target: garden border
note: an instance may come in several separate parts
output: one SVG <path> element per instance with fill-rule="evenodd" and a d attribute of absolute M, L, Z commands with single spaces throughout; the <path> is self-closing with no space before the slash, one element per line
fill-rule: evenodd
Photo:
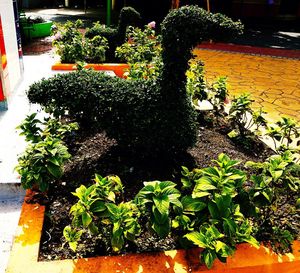
<path fill-rule="evenodd" d="M 236 253 L 224 264 L 219 261 L 215 261 L 211 270 L 208 270 L 204 265 L 200 265 L 198 256 L 201 250 L 198 248 L 187 250 L 172 250 L 163 252 L 135 254 L 125 254 L 117 256 L 104 256 L 89 258 L 84 258 L 73 260 L 69 259 L 52 261 L 38 261 L 38 256 L 45 211 L 45 206 L 37 204 L 29 204 L 24 202 L 22 208 L 21 214 L 17 230 L 6 273 L 89 273 L 132 272 L 141 273 L 168 272 L 185 273 L 189 272 L 200 273 L 260 273 L 266 272 L 279 273 L 299 273 L 300 263 L 300 241 L 294 241 L 293 248 L 293 254 L 281 255 L 277 255 L 267 248 L 262 246 L 257 249 L 248 244 L 242 244 L 238 245 Z M 25 199 L 30 197 L 33 193 L 28 189 Z"/>
<path fill-rule="evenodd" d="M 102 64 L 87 64 L 83 67 L 86 68 L 92 68 L 97 71 L 108 71 L 110 70 L 114 72 L 118 77 L 123 78 L 124 73 L 129 69 L 129 65 L 124 63 L 104 63 Z M 54 70 L 58 70 L 71 71 L 76 70 L 76 64 L 62 63 L 57 63 L 53 65 L 52 65 L 51 69 Z"/>

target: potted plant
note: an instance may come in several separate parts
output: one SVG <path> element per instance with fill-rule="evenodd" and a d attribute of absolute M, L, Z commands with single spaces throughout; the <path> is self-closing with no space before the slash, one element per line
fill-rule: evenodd
<path fill-rule="evenodd" d="M 35 17 L 28 17 L 27 18 L 25 14 L 21 15 L 20 16 L 20 23 L 22 32 L 27 40 L 29 40 L 33 38 L 38 38 L 50 36 L 51 32 L 51 28 L 53 23 L 52 21 L 47 21 L 43 18 L 39 16 Z"/>

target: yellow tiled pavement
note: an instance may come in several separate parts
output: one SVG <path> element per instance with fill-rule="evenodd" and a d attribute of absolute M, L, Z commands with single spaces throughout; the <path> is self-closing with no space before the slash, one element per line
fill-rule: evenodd
<path fill-rule="evenodd" d="M 300 60 L 246 54 L 200 49 L 195 49 L 194 54 L 205 63 L 206 78 L 210 82 L 218 76 L 228 76 L 229 91 L 231 96 L 237 95 L 243 93 L 250 93 L 252 98 L 255 100 L 254 107 L 263 107 L 268 113 L 268 119 L 273 120 L 278 120 L 280 116 L 289 116 L 300 121 Z"/>

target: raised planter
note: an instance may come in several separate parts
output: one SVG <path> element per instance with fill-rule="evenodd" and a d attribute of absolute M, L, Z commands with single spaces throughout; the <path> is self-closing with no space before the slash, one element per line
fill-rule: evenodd
<path fill-rule="evenodd" d="M 129 65 L 128 64 L 120 63 L 106 63 L 102 64 L 88 64 L 83 67 L 86 68 L 93 68 L 94 70 L 101 71 L 108 71 L 110 70 L 114 72 L 118 77 L 123 78 L 124 73 L 126 72 L 129 67 Z M 76 70 L 76 64 L 71 64 L 57 63 L 53 65 L 52 66 L 52 70 L 60 70 L 69 71 Z"/>
<path fill-rule="evenodd" d="M 133 254 L 129 254 L 117 256 L 104 256 L 92 258 L 85 258 L 73 260 L 68 259 L 64 260 L 41 262 L 38 261 L 38 255 L 43 224 L 45 207 L 38 204 L 28 204 L 24 202 L 15 239 L 6 273 L 102 273 L 118 272 L 137 273 L 171 272 L 182 273 L 193 272 L 198 273 L 202 272 L 211 273 L 267 273 L 299 273 L 300 263 L 300 241 L 295 241 L 293 245 L 293 254 L 281 255 L 277 255 L 267 248 L 262 246 L 258 249 L 252 247 L 248 244 L 240 244 L 234 256 L 228 259 L 226 264 L 216 261 L 210 271 L 204 265 L 200 265 L 198 257 L 201 250 L 197 248 L 189 250 L 175 250 L 156 253 Z M 30 195 L 30 191 L 27 191 L 27 195 Z"/>
<path fill-rule="evenodd" d="M 22 26 L 24 34 L 27 39 L 36 38 L 40 38 L 50 36 L 51 32 L 52 21 L 46 21 L 48 22 L 39 23 L 27 24 L 23 24 Z"/>

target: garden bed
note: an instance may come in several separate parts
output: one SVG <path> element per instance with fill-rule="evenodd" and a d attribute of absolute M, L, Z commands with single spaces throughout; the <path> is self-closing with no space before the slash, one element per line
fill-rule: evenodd
<path fill-rule="evenodd" d="M 249 272 L 249 267 L 257 272 L 272 270 L 267 256 L 267 267 L 264 262 L 248 260 L 244 265 L 240 263 L 247 254 L 234 254 L 237 248 L 260 249 L 257 254 L 271 253 L 270 258 L 277 261 L 282 258 L 261 247 L 259 242 L 264 242 L 279 253 L 286 253 L 292 250 L 291 244 L 300 235 L 299 199 L 298 195 L 300 168 L 294 158 L 294 152 L 289 146 L 293 138 L 300 135 L 295 122 L 287 118 L 278 121 L 275 127 L 269 126 L 263 116 L 264 110 L 252 111 L 249 95 L 245 94 L 233 99 L 229 111 L 225 113 L 225 102 L 227 97 L 226 78 L 221 77 L 211 87 L 204 83 L 203 64 L 193 63 L 187 73 L 188 63 L 192 56 L 190 49 L 199 42 L 194 37 L 194 24 L 201 29 L 205 20 L 218 28 L 223 25 L 218 23 L 229 19 L 221 15 L 209 16 L 206 11 L 194 6 L 170 13 L 163 22 L 162 29 L 161 57 L 163 62 L 148 71 L 142 71 L 149 66 L 143 62 L 134 66 L 126 80 L 111 77 L 91 70 L 79 69 L 75 72 L 60 74 L 33 84 L 28 92 L 30 102 L 39 103 L 54 115 L 42 121 L 37 120 L 35 113 L 27 117 L 19 127 L 29 144 L 23 156 L 18 159 L 19 164 L 16 168 L 21 177 L 22 185 L 28 189 L 39 188 L 44 194 L 36 192 L 25 201 L 47 205 L 41 238 L 39 258 L 41 264 L 52 259 L 62 267 L 70 261 L 77 272 L 109 271 L 103 268 L 102 261 L 114 271 L 144 272 L 149 271 L 184 271 L 203 272 L 207 271 L 199 262 L 199 250 L 193 250 L 195 246 L 201 247 L 200 261 L 214 272 Z M 257 139 L 262 133 L 260 126 L 267 130 L 266 135 L 274 140 L 276 151 L 271 150 Z M 212 105 L 211 112 L 195 112 L 193 106 L 197 101 L 209 99 Z M 243 29 L 239 22 L 232 22 L 231 31 L 238 33 Z M 192 22 L 182 39 L 173 39 L 183 32 L 181 25 L 187 25 Z M 100 64 L 104 56 L 105 44 L 96 54 Z M 229 256 L 233 256 L 226 265 L 213 264 L 217 258 L 225 264 Z M 61 61 L 68 62 L 66 57 L 76 58 L 71 51 Z M 94 39 L 96 48 L 98 42 L 106 42 L 99 37 Z M 295 269 L 295 264 L 289 264 L 284 270 Z M 94 54 L 89 54 L 85 61 L 90 62 Z M 93 51 L 89 46 L 80 53 Z M 289 254 L 287 259 L 299 262 Z M 98 265 L 85 263 L 89 259 Z M 171 256 L 171 260 L 164 260 L 165 256 Z M 159 267 L 153 269 L 153 262 Z M 240 244 L 246 242 L 253 246 Z M 178 41 L 178 47 L 172 47 Z M 71 120 L 79 123 L 67 123 Z M 282 145 L 276 147 L 276 141 Z M 34 206 L 39 211 L 40 205 Z M 25 225 L 30 228 L 31 222 Z M 177 250 L 181 247 L 187 250 Z"/>
<path fill-rule="evenodd" d="M 46 262 L 38 261 L 38 254 L 40 246 L 40 239 L 44 218 L 45 206 L 34 204 L 28 204 L 24 201 L 21 214 L 18 228 L 6 273 L 33 273 L 37 272 L 50 273 L 57 273 L 62 272 L 66 273 L 83 272 L 87 273 L 100 272 L 150 272 L 205 272 L 218 273 L 225 272 L 246 273 L 248 272 L 297 273 L 300 265 L 300 241 L 294 241 L 293 248 L 294 255 L 277 255 L 271 252 L 268 248 L 262 247 L 256 249 L 247 244 L 240 244 L 234 256 L 228 259 L 226 265 L 217 260 L 213 266 L 212 270 L 208 270 L 204 265 L 199 265 L 198 255 L 199 256 L 200 249 L 182 250 L 174 250 L 155 253 L 139 254 L 132 254 L 116 256 L 106 256 L 84 259 L 66 260 Z M 32 194 L 29 190 L 27 194 Z"/>
<path fill-rule="evenodd" d="M 99 240 L 85 235 L 82 241 L 82 247 L 75 253 L 66 246 L 61 248 L 64 241 L 62 231 L 70 222 L 69 210 L 77 199 L 71 194 L 80 184 L 90 185 L 95 172 L 102 175 L 118 174 L 121 179 L 126 190 L 123 197 L 125 201 L 132 199 L 142 187 L 142 182 L 156 180 L 171 180 L 180 185 L 181 171 L 181 166 L 185 166 L 190 169 L 196 167 L 203 168 L 211 165 L 211 160 L 216 159 L 220 153 L 225 153 L 232 158 L 240 160 L 244 163 L 249 160 L 256 161 L 262 161 L 273 152 L 262 143 L 252 144 L 252 150 L 248 151 L 234 143 L 223 133 L 228 131 L 222 128 L 222 132 L 212 129 L 201 127 L 198 132 L 198 144 L 186 154 L 179 155 L 175 158 L 162 158 L 161 161 L 145 159 L 124 152 L 116 145 L 114 141 L 109 139 L 102 133 L 90 133 L 84 136 L 78 137 L 76 141 L 72 140 L 69 148 L 73 158 L 65 167 L 65 175 L 59 182 L 52 185 L 48 193 L 48 199 L 39 199 L 40 195 L 35 195 L 35 201 L 46 202 L 46 216 L 42 236 L 40 260 L 47 260 L 108 255 L 113 254 L 112 250 L 103 246 Z M 127 244 L 123 253 L 158 251 L 174 249 L 179 247 L 176 232 L 164 239 L 160 239 L 144 227 L 141 235 L 134 244 Z M 289 207 L 285 207 L 279 217 L 291 222 L 296 221 L 295 215 L 288 215 Z M 278 226 L 280 226 L 280 219 L 278 219 Z M 291 197 L 290 202 L 294 202 Z"/>

